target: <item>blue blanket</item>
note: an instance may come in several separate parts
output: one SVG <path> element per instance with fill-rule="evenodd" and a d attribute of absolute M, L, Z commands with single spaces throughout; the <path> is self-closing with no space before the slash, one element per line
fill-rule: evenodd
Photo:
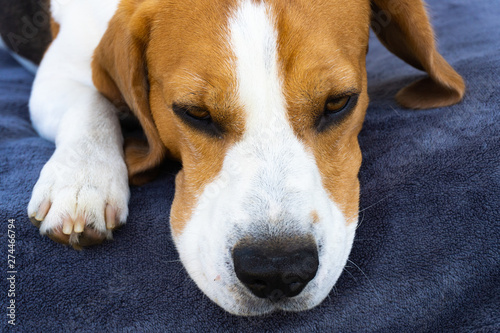
<path fill-rule="evenodd" d="M 360 173 L 362 213 L 349 263 L 330 296 L 316 309 L 300 313 L 277 313 L 262 317 L 243 318 L 230 315 L 211 302 L 190 279 L 180 263 L 170 235 L 168 216 L 174 192 L 174 176 L 179 167 L 166 165 L 158 179 L 143 186 L 132 188 L 128 223 L 115 234 L 115 240 L 80 252 L 60 245 L 40 235 L 27 218 L 26 207 L 39 172 L 54 150 L 54 145 L 38 137 L 30 123 L 27 104 L 33 77 L 5 52 L 0 50 L 0 255 L 1 265 L 0 330 L 24 332 L 168 332 L 239 331 L 308 332 L 317 331 L 340 332 L 444 332 L 500 332 L 500 46 L 500 6 L 493 1 L 434 0 L 429 3 L 442 54 L 464 77 L 468 85 L 464 102 L 451 107 L 420 111 L 401 109 L 392 98 L 399 88 L 423 75 L 389 53 L 373 37 L 367 61 L 371 102 L 360 138 L 364 159 Z M 9 325 L 8 309 L 14 299 L 16 326 Z M 8 262 L 8 254 L 14 254 L 16 262 Z M 9 247 L 9 239 L 15 239 L 14 246 Z"/>

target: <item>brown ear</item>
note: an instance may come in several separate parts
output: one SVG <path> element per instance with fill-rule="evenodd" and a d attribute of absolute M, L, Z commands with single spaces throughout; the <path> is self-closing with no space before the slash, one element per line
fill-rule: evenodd
<path fill-rule="evenodd" d="M 404 107 L 419 109 L 440 107 L 455 104 L 461 100 L 465 91 L 465 85 L 462 78 L 446 61 L 438 52 L 435 43 L 434 34 L 422 0 L 371 0 L 372 12 L 371 27 L 385 47 L 404 61 L 418 69 L 426 71 L 429 76 L 406 86 L 397 93 L 396 100 Z"/>
<path fill-rule="evenodd" d="M 159 165 L 166 153 L 166 149 L 163 145 L 151 114 L 149 103 L 149 86 L 146 67 L 145 50 L 148 42 L 151 18 L 154 12 L 153 1 L 122 0 L 114 16 L 111 20 L 107 30 L 95 51 L 92 66 L 94 84 L 99 91 L 117 106 L 127 105 L 138 119 L 144 131 L 147 141 L 141 140 L 127 140 L 125 146 L 125 158 L 131 183 L 142 183 L 144 174 Z"/>

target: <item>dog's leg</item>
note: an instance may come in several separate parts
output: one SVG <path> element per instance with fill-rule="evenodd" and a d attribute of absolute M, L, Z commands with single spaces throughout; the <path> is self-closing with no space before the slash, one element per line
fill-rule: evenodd
<path fill-rule="evenodd" d="M 28 208 L 28 213 L 34 223 L 39 224 L 41 233 L 46 234 L 58 241 L 71 244 L 75 247 L 98 242 L 111 236 L 111 230 L 125 222 L 128 212 L 127 206 L 129 195 L 127 172 L 122 149 L 122 138 L 114 107 L 95 91 L 86 87 L 78 87 L 73 82 L 73 89 L 80 94 L 71 105 L 59 105 L 67 108 L 56 130 L 56 150 L 44 167 L 36 184 Z M 64 83 L 70 85 L 72 81 Z"/>
<path fill-rule="evenodd" d="M 61 34 L 54 41 L 45 55 L 36 77 L 30 101 L 30 111 L 33 124 L 42 137 L 55 141 L 56 149 L 52 156 L 43 168 L 34 189 L 28 208 L 28 213 L 34 224 L 40 227 L 40 232 L 59 242 L 70 244 L 75 248 L 100 242 L 106 238 L 110 238 L 112 229 L 125 222 L 128 212 L 127 206 L 129 197 L 128 176 L 123 154 L 123 139 L 115 107 L 99 93 L 92 84 L 90 64 L 93 49 L 99 40 L 98 34 L 87 45 L 70 31 L 61 30 Z"/>

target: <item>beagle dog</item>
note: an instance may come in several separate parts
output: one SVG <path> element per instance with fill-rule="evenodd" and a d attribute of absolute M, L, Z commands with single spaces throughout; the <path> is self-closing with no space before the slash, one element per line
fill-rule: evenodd
<path fill-rule="evenodd" d="M 238 315 L 259 315 L 277 310 L 300 311 L 315 307 L 327 296 L 340 275 L 350 253 L 358 219 L 359 191 L 358 173 L 362 158 L 357 138 L 368 106 L 366 63 L 370 26 L 388 49 L 409 64 L 426 72 L 427 76 L 401 89 L 395 97 L 402 106 L 416 109 L 441 107 L 460 102 L 466 89 L 463 80 L 436 50 L 434 35 L 422 0 L 192 0 L 172 1 L 150 0 L 51 0 L 53 40 L 37 72 L 29 105 L 32 122 L 39 135 L 56 143 L 56 150 L 41 171 L 28 207 L 28 214 L 41 233 L 56 241 L 79 248 L 111 238 L 113 230 L 127 221 L 130 183 L 141 183 L 166 158 L 179 160 L 183 165 L 176 178 L 176 190 L 169 219 L 173 238 L 181 260 L 192 279 L 209 298 L 229 312 Z M 119 113 L 128 108 L 141 124 L 144 137 L 124 141 L 119 122 Z"/>

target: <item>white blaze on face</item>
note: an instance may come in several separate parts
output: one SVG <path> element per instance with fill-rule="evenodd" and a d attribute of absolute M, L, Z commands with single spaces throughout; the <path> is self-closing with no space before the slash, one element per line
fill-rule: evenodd
<path fill-rule="evenodd" d="M 235 60 L 232 65 L 238 84 L 238 100 L 245 113 L 245 131 L 241 140 L 228 150 L 220 175 L 203 190 L 191 218 L 182 234 L 175 239 L 181 259 L 190 275 L 200 288 L 213 300 L 229 312 L 249 315 L 266 313 L 278 308 L 286 310 L 304 310 L 319 304 L 327 295 L 343 269 L 352 244 L 355 225 L 347 226 L 340 210 L 330 199 L 322 184 L 321 176 L 312 154 L 295 135 L 288 119 L 278 56 L 277 33 L 274 25 L 272 12 L 266 5 L 249 0 L 242 2 L 230 20 L 228 41 Z M 243 237 L 276 237 L 313 235 L 319 250 L 319 268 L 315 278 L 308 284 L 301 294 L 285 302 L 274 303 L 254 296 L 240 283 L 235 274 L 230 249 Z M 320 222 L 312 223 L 312 211 L 317 212 Z"/>
<path fill-rule="evenodd" d="M 279 136 L 273 135 L 272 130 L 282 131 L 290 128 L 286 119 L 286 108 L 282 88 L 282 83 L 279 76 L 277 48 L 277 34 L 270 19 L 270 14 L 263 4 L 257 5 L 248 1 L 243 4 L 230 24 L 231 38 L 230 42 L 236 59 L 236 69 L 238 84 L 239 99 L 246 113 L 246 138 L 267 132 L 268 139 Z"/>

